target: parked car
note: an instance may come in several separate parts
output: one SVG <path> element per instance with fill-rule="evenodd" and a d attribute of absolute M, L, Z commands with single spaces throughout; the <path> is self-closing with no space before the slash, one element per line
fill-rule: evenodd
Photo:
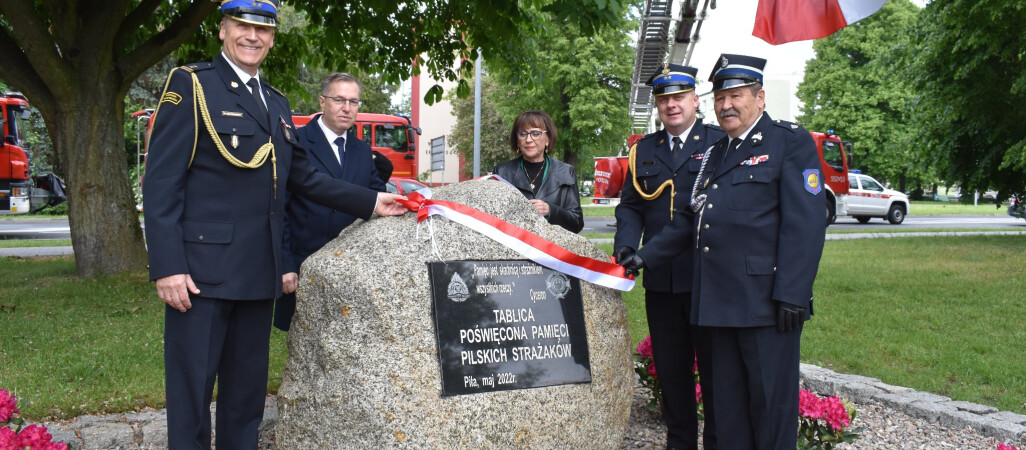
<path fill-rule="evenodd" d="M 1026 219 L 1026 201 L 1017 197 L 1013 197 L 1010 201 L 1010 205 L 1007 210 L 1008 215 L 1013 217 Z"/>
<path fill-rule="evenodd" d="M 882 184 L 868 175 L 853 173 L 849 173 L 849 183 L 850 193 L 846 196 L 847 214 L 855 218 L 860 223 L 868 223 L 871 218 L 877 217 L 886 219 L 892 224 L 901 224 L 909 211 L 910 202 L 907 195 L 901 192 L 885 188 Z"/>
<path fill-rule="evenodd" d="M 428 186 L 416 180 L 404 178 L 398 178 L 392 177 L 386 184 L 386 188 L 387 192 L 402 195 L 406 195 L 412 192 L 428 187 Z"/>

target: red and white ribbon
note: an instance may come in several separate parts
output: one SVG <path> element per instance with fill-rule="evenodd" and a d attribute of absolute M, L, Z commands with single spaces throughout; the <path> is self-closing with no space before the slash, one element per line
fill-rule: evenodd
<path fill-rule="evenodd" d="M 430 189 L 423 189 L 407 195 L 407 200 L 398 201 L 417 214 L 417 221 L 421 222 L 431 216 L 438 215 L 465 226 L 490 238 L 541 265 L 595 284 L 623 291 L 631 291 L 636 281 L 632 278 L 623 277 L 624 268 L 616 264 L 578 255 L 567 250 L 558 245 L 539 236 L 480 210 L 454 202 L 430 199 Z M 493 175 L 490 178 L 505 182 L 500 177 Z"/>

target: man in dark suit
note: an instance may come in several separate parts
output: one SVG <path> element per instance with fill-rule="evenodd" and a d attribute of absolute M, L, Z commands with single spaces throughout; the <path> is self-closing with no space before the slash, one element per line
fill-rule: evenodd
<path fill-rule="evenodd" d="M 354 76 L 344 73 L 333 73 L 322 79 L 319 100 L 322 113 L 315 116 L 307 125 L 296 131 L 301 145 L 310 153 L 310 166 L 335 178 L 380 192 L 385 192 L 385 185 L 378 173 L 376 162 L 369 145 L 356 137 L 352 127 L 356 121 L 361 101 L 362 88 Z M 295 292 L 298 282 L 298 272 L 303 261 L 310 255 L 338 236 L 341 231 L 357 219 L 353 215 L 323 206 L 290 191 L 286 209 L 285 243 L 282 263 L 286 272 L 284 280 L 284 295 L 275 301 L 274 326 L 288 332 L 295 310 Z"/>
<path fill-rule="evenodd" d="M 154 116 L 144 189 L 145 220 L 151 279 L 155 280 L 159 298 L 166 303 L 164 344 L 169 448 L 174 449 L 211 448 L 210 402 L 216 379 L 218 390 L 217 449 L 256 448 L 266 392 L 270 327 L 274 298 L 281 294 L 284 273 L 281 264 L 286 188 L 359 217 L 401 214 L 406 209 L 395 202 L 396 197 L 336 180 L 310 167 L 306 151 L 298 145 L 287 99 L 259 78 L 259 67 L 272 46 L 277 18 L 277 0 L 237 1 L 223 1 L 219 35 L 223 43 L 222 52 L 213 62 L 192 64 L 172 70 Z"/>
<path fill-rule="evenodd" d="M 664 130 L 647 135 L 639 140 L 630 151 L 628 175 L 616 211 L 617 229 L 614 242 L 614 254 L 618 262 L 622 262 L 639 248 L 639 242 L 645 244 L 677 216 L 686 223 L 692 223 L 693 214 L 689 205 L 689 197 L 705 150 L 725 135 L 718 127 L 704 125 L 696 119 L 699 101 L 695 91 L 697 68 L 668 64 L 648 78 Z M 657 266 L 648 266 L 644 273 L 645 302 L 655 364 L 662 391 L 662 413 L 667 426 L 667 448 L 696 449 L 698 426 L 695 381 L 692 369 L 698 353 L 703 393 L 708 395 L 713 378 L 709 372 L 707 353 L 694 338 L 689 319 L 693 273 L 691 246 L 685 246 L 671 260 Z M 707 420 L 703 441 L 705 448 L 716 448 L 716 439 L 709 407 L 705 415 Z"/>
<path fill-rule="evenodd" d="M 694 247 L 695 275 L 691 320 L 710 347 L 714 379 L 712 398 L 719 446 L 732 449 L 795 449 L 797 439 L 800 339 L 802 327 L 812 312 L 812 288 L 824 244 L 825 218 L 822 209 L 822 184 L 819 158 L 810 134 L 796 124 L 771 119 L 765 110 L 765 92 L 762 88 L 764 59 L 723 53 L 712 73 L 715 110 L 719 123 L 728 136 L 713 145 L 706 165 L 698 175 L 698 187 L 692 197 L 692 208 L 696 213 L 693 232 L 688 224 L 676 220 L 626 262 L 625 267 L 633 271 L 650 264 L 657 265 L 673 257 L 682 246 Z"/>

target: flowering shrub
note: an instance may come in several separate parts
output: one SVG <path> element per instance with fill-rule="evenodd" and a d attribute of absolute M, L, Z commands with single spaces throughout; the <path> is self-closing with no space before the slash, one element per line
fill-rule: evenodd
<path fill-rule="evenodd" d="M 52 437 L 48 432 L 45 426 L 32 424 L 24 427 L 24 420 L 17 416 L 21 413 L 17 410 L 17 398 L 8 391 L 0 388 L 0 450 L 68 450 L 67 444 L 52 442 Z"/>
<path fill-rule="evenodd" d="M 857 417 L 855 409 L 847 405 L 837 396 L 821 397 L 805 389 L 801 389 L 799 395 L 799 415 L 800 419 L 798 441 L 798 449 L 833 449 L 838 444 L 844 442 L 852 442 L 858 439 L 861 428 L 849 429 L 850 424 Z"/>
<path fill-rule="evenodd" d="M 647 408 L 654 410 L 659 407 L 662 399 L 662 393 L 660 384 L 654 362 L 654 358 L 652 350 L 651 337 L 650 334 L 638 344 L 634 357 L 635 361 L 634 365 L 635 371 L 639 376 L 643 386 L 649 389 L 651 397 Z M 696 357 L 693 367 L 695 381 L 695 393 L 698 411 L 698 417 L 700 420 L 704 419 L 704 410 L 702 402 L 702 395 L 701 386 L 698 384 L 699 380 L 697 361 Z"/>
<path fill-rule="evenodd" d="M 662 398 L 662 393 L 655 366 L 650 335 L 638 343 L 634 357 L 634 370 L 639 375 L 642 385 L 650 391 L 650 399 L 648 404 L 648 408 L 653 410 L 658 408 Z"/>
<path fill-rule="evenodd" d="M 1008 444 L 1003 443 L 999 443 L 996 448 L 996 450 L 1020 450 L 1016 447 Z"/>

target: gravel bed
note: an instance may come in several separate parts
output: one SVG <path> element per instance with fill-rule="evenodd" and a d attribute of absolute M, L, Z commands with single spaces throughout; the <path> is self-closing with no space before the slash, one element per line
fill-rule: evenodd
<path fill-rule="evenodd" d="M 853 403 L 858 413 L 852 426 L 863 428 L 860 438 L 852 444 L 842 444 L 836 448 L 841 449 L 875 450 L 882 449 L 923 449 L 994 450 L 999 443 L 997 439 L 983 436 L 970 428 L 960 430 L 947 428 L 894 410 L 875 402 L 869 403 Z M 620 449 L 663 449 L 665 445 L 666 428 L 659 413 L 647 409 L 648 394 L 644 388 L 638 387 L 631 409 L 631 417 L 625 437 Z"/>

